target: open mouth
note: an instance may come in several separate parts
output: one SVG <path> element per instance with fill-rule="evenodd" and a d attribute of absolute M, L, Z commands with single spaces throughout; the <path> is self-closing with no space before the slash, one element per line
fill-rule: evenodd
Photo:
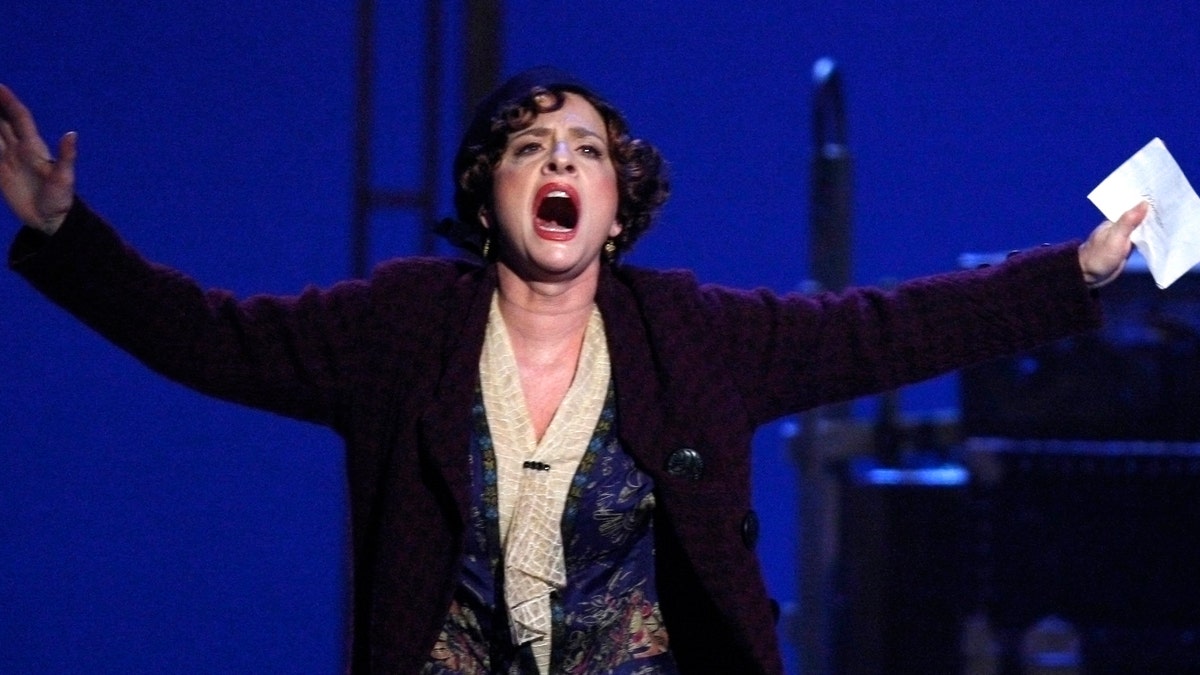
<path fill-rule="evenodd" d="M 548 185 L 538 191 L 535 209 L 535 224 L 540 230 L 556 232 L 572 232 L 578 223 L 579 212 L 575 193 L 568 186 Z"/>

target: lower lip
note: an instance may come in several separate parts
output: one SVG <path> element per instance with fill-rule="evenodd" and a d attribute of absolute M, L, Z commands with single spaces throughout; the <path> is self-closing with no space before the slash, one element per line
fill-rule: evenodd
<path fill-rule="evenodd" d="M 576 234 L 575 229 L 567 230 L 547 229 L 539 226 L 535 226 L 535 232 L 542 239 L 550 241 L 568 241 L 574 238 Z"/>

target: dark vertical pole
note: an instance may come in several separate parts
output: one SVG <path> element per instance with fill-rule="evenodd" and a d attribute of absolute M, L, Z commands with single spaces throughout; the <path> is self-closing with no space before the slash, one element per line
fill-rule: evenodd
<path fill-rule="evenodd" d="M 790 631 L 799 649 L 801 675 L 824 675 L 834 672 L 835 617 L 833 613 L 839 530 L 839 483 L 830 466 L 863 444 L 861 429 L 852 421 L 850 404 L 838 404 L 802 414 L 800 434 L 793 440 L 793 456 L 799 468 L 798 501 L 798 610 Z M 821 59 L 814 64 L 813 135 L 815 147 L 810 198 L 810 255 L 813 278 L 820 290 L 842 290 L 851 281 L 851 161 L 846 140 L 845 108 L 840 75 L 831 59 Z"/>
<path fill-rule="evenodd" d="M 474 112 L 474 106 L 495 88 L 499 82 L 502 68 L 504 11 L 502 0 L 465 0 L 466 43 L 464 104 L 465 128 Z"/>
<path fill-rule="evenodd" d="M 426 62 L 423 97 L 424 101 L 424 126 L 421 155 L 425 158 L 419 202 L 419 220 L 420 232 L 419 251 L 425 255 L 432 255 L 436 249 L 437 237 L 435 230 L 438 188 L 440 180 L 439 161 L 441 106 L 442 67 L 441 48 L 443 41 L 443 0 L 426 0 Z"/>
<path fill-rule="evenodd" d="M 366 274 L 369 258 L 370 239 L 369 232 L 372 203 L 371 162 L 371 139 L 373 123 L 374 45 L 375 0 L 359 0 L 357 7 L 357 19 L 354 126 L 353 139 L 352 211 L 351 218 L 350 267 L 352 276 L 362 277 Z"/>
<path fill-rule="evenodd" d="M 841 73 L 830 59 L 821 59 L 814 66 L 814 86 L 813 135 L 816 152 L 812 164 L 811 223 L 811 260 L 813 277 L 824 290 L 840 290 L 851 284 L 852 242 L 851 202 L 852 192 L 852 163 L 847 143 L 847 134 Z"/>
<path fill-rule="evenodd" d="M 416 209 L 419 223 L 418 252 L 431 255 L 436 249 L 435 223 L 440 181 L 441 93 L 443 82 L 444 0 L 427 0 L 425 7 L 425 65 L 422 89 L 423 108 L 421 150 L 422 171 L 418 190 L 376 189 L 372 175 L 372 137 L 374 129 L 375 42 L 377 5 L 375 0 L 358 0 L 357 15 L 354 124 L 352 156 L 352 199 L 350 255 L 351 274 L 356 277 L 366 276 L 370 263 L 370 231 L 372 214 L 379 208 Z M 465 0 L 466 47 L 464 96 L 468 102 L 464 107 L 469 117 L 475 103 L 496 86 L 502 65 L 503 5 L 499 0 Z"/>

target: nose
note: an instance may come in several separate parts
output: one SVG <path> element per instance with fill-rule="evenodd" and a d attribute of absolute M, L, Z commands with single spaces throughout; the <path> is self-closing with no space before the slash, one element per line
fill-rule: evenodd
<path fill-rule="evenodd" d="M 571 174 L 575 173 L 576 169 L 567 141 L 556 141 L 553 146 L 544 168 L 547 173 L 560 174 L 562 173 Z"/>

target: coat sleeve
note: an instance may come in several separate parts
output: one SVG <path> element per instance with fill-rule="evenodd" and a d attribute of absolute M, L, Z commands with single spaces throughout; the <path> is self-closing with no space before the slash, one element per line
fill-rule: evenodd
<path fill-rule="evenodd" d="M 702 302 L 719 342 L 716 346 L 744 397 L 750 416 L 757 424 L 801 410 L 887 390 L 1099 327 L 1102 318 L 1095 291 L 1087 289 L 1077 263 L 1077 241 L 1019 252 L 996 266 L 914 279 L 889 290 L 866 288 L 814 295 L 778 295 L 763 290 L 743 292 L 712 286 L 701 287 Z"/>
<path fill-rule="evenodd" d="M 368 289 L 364 282 L 349 282 L 324 291 L 311 288 L 294 297 L 255 296 L 240 301 L 224 290 L 203 290 L 190 278 L 170 268 L 145 261 L 100 218 L 77 199 L 61 229 L 52 237 L 27 229 L 19 232 L 9 251 L 9 265 L 48 298 L 155 371 L 206 394 L 318 423 L 332 424 L 354 358 L 359 358 L 355 336 L 369 312 Z"/>

